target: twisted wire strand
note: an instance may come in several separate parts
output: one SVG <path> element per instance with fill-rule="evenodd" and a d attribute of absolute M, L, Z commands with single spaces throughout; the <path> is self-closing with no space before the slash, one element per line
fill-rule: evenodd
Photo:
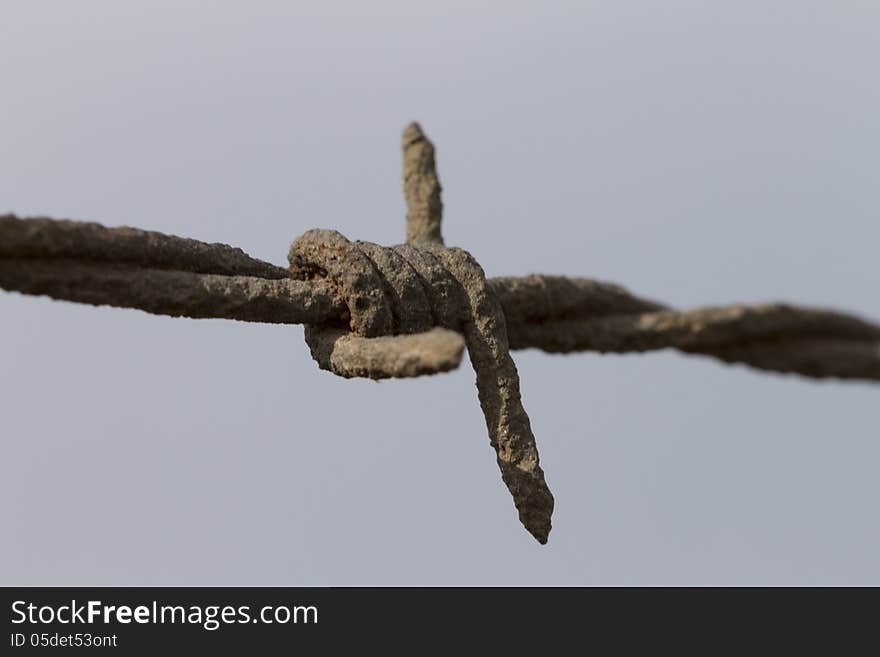
<path fill-rule="evenodd" d="M 153 314 L 199 318 L 224 318 L 251 322 L 343 326 L 350 318 L 336 287 L 318 272 L 294 272 L 249 257 L 240 249 L 131 228 L 106 228 L 97 224 L 64 220 L 18 218 L 12 214 L 0 216 L 0 287 L 13 291 L 88 304 L 140 309 Z M 578 352 L 627 353 L 673 348 L 688 354 L 709 356 L 725 362 L 745 364 L 757 369 L 821 378 L 880 380 L 880 325 L 848 314 L 783 304 L 743 305 L 675 311 L 659 303 L 637 297 L 618 285 L 591 280 L 532 274 L 524 277 L 501 277 L 487 279 L 504 309 L 510 349 L 536 348 L 553 354 Z M 443 360 L 420 359 L 416 367 L 382 366 L 384 359 L 372 359 L 371 370 L 391 376 L 412 376 L 450 369 L 449 347 Z M 414 344 L 391 340 L 382 341 L 390 363 L 400 363 Z M 175 268 L 175 254 L 183 255 L 189 270 Z M 127 247 L 114 247 L 117 239 Z"/>
<path fill-rule="evenodd" d="M 325 321 L 329 318 L 344 316 L 347 310 L 326 281 L 301 281 L 293 279 L 268 279 L 250 276 L 228 276 L 159 269 L 151 269 L 127 264 L 95 263 L 73 259 L 0 258 L 0 287 L 12 291 L 93 305 L 140 309 L 151 314 L 200 319 L 219 318 L 268 323 L 296 324 Z"/>
<path fill-rule="evenodd" d="M 508 335 L 512 349 L 537 348 L 550 353 L 589 351 L 604 353 L 630 353 L 673 348 L 688 354 L 709 356 L 728 363 L 741 363 L 757 369 L 821 378 L 880 380 L 880 326 L 854 316 L 822 309 L 799 307 L 780 303 L 710 307 L 681 311 L 633 296 L 617 286 L 589 281 L 533 276 L 520 279 L 494 279 L 508 318 Z"/>
<path fill-rule="evenodd" d="M 219 243 L 208 244 L 197 240 L 129 227 L 108 228 L 98 223 L 51 219 L 46 217 L 36 217 L 23 221 L 11 214 L 0 215 L 0 258 L 19 258 L 76 259 L 99 263 L 127 264 L 145 268 L 162 269 L 231 276 L 238 275 L 274 279 L 292 278 L 290 272 L 283 268 L 253 258 L 240 249 Z"/>

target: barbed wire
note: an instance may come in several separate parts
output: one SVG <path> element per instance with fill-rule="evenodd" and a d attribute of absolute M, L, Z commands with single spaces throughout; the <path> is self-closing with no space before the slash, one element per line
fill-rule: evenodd
<path fill-rule="evenodd" d="M 410 124 L 403 133 L 403 184 L 407 207 L 407 244 L 393 247 L 351 241 L 335 231 L 310 230 L 292 244 L 287 269 L 258 260 L 236 248 L 127 227 L 115 228 L 77 221 L 0 216 L 0 288 L 87 304 L 134 308 L 161 315 L 306 325 L 306 340 L 319 367 L 344 377 L 403 378 L 448 371 L 459 366 L 466 345 L 476 373 L 479 397 L 503 479 L 513 497 L 522 523 L 542 543 L 547 541 L 554 502 L 541 470 L 536 444 L 520 396 L 518 375 L 508 350 L 534 348 L 553 353 L 594 352 L 627 353 L 671 348 L 765 370 L 815 377 L 880 381 L 880 326 L 845 313 L 783 304 L 737 305 L 681 311 L 636 296 L 618 285 L 593 280 L 540 275 L 486 279 L 480 266 L 465 250 L 443 246 L 441 188 L 436 171 L 434 147 L 417 124 Z"/>

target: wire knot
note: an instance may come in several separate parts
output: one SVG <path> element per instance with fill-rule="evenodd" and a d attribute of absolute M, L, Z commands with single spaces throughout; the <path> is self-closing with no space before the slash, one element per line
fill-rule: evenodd
<path fill-rule="evenodd" d="M 376 379 L 397 376 L 413 376 L 452 369 L 459 364 L 465 342 L 476 374 L 479 398 L 502 477 L 513 497 L 521 522 L 542 544 L 547 541 L 554 501 L 544 479 L 529 419 L 521 403 L 518 374 L 510 354 L 503 308 L 476 260 L 465 250 L 431 242 L 384 247 L 364 241 L 351 241 L 335 230 L 312 229 L 293 242 L 288 257 L 292 274 L 299 279 L 323 278 L 331 281 L 349 311 L 348 326 L 306 325 L 305 339 L 318 366 L 344 377 L 363 376 Z"/>
<path fill-rule="evenodd" d="M 351 241 L 335 230 L 312 229 L 294 241 L 289 254 L 290 269 L 295 277 L 308 279 L 318 277 L 329 281 L 348 310 L 347 325 L 306 325 L 306 341 L 320 367 L 344 377 L 399 378 L 449 371 L 459 366 L 465 342 L 459 331 L 464 308 L 454 293 L 454 280 L 430 252 L 430 245 L 383 247 L 369 242 Z"/>

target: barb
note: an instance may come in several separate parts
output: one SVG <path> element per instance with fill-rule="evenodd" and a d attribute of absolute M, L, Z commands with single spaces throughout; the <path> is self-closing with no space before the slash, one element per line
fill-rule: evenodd
<path fill-rule="evenodd" d="M 404 130 L 402 138 L 403 164 L 403 179 L 404 193 L 407 206 L 406 235 L 408 244 L 430 243 L 443 244 L 441 232 L 442 211 L 441 186 L 436 171 L 434 145 L 427 139 L 418 123 L 413 122 Z"/>
<path fill-rule="evenodd" d="M 464 250 L 444 247 L 441 232 L 442 207 L 433 146 L 415 122 L 403 132 L 404 189 L 407 205 L 407 244 L 388 248 L 365 242 L 351 242 L 335 231 L 311 230 L 292 244 L 287 269 L 252 258 L 239 249 L 132 228 L 107 228 L 98 224 L 45 218 L 21 219 L 13 215 L 0 216 L 0 288 L 88 304 L 134 308 L 163 315 L 306 325 L 305 338 L 318 365 L 343 377 L 410 377 L 447 371 L 459 366 L 465 344 L 476 372 L 479 397 L 503 479 L 513 497 L 522 523 L 542 544 L 548 539 L 554 500 L 545 482 L 529 420 L 521 404 L 518 375 L 508 349 L 538 348 L 554 354 L 587 351 L 626 353 L 670 348 L 762 369 L 814 377 L 880 381 L 880 326 L 844 313 L 780 304 L 738 305 L 681 311 L 636 296 L 616 285 L 591 280 L 538 275 L 486 279 L 480 265 Z"/>
<path fill-rule="evenodd" d="M 463 328 L 471 361 L 477 376 L 478 395 L 502 477 L 513 498 L 522 524 L 542 544 L 546 544 L 551 527 L 551 517 L 555 502 L 540 467 L 537 447 L 528 416 L 521 401 L 518 371 L 510 355 L 503 310 L 493 291 L 486 283 L 483 271 L 471 255 L 461 249 L 447 249 L 436 247 L 430 251 L 453 276 L 459 284 L 467 306 Z"/>
<path fill-rule="evenodd" d="M 482 268 L 465 250 L 427 243 L 387 248 L 365 242 L 351 242 L 334 230 L 311 230 L 293 242 L 289 256 L 292 271 L 299 276 L 319 271 L 338 286 L 350 313 L 349 332 L 318 326 L 307 326 L 305 339 L 320 366 L 342 376 L 390 377 L 390 364 L 381 360 L 381 347 L 390 342 L 397 347 L 409 341 L 422 342 L 434 332 L 423 332 L 431 326 L 440 326 L 457 366 L 465 341 L 477 378 L 478 395 L 502 477 L 512 495 L 522 523 L 542 544 L 548 540 L 554 501 L 540 468 L 538 452 L 527 414 L 522 406 L 517 370 L 509 354 L 503 309 L 493 290 L 487 285 Z"/>

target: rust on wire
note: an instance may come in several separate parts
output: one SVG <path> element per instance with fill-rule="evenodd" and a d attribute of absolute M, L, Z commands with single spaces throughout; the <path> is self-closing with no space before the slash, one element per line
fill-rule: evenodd
<path fill-rule="evenodd" d="M 847 314 L 784 304 L 738 305 L 681 311 L 636 296 L 618 285 L 591 280 L 539 275 L 487 279 L 478 263 L 463 249 L 444 246 L 441 233 L 442 203 L 434 147 L 415 122 L 402 133 L 403 185 L 407 207 L 406 244 L 390 247 L 348 239 L 334 230 L 310 230 L 292 243 L 288 269 L 255 259 L 236 248 L 127 227 L 110 228 L 94 223 L 0 215 L 0 288 L 82 303 L 140 309 L 153 314 L 306 325 L 305 339 L 319 367 L 343 377 L 402 378 L 449 371 L 459 366 L 465 345 L 476 374 L 478 395 L 497 462 L 523 525 L 542 544 L 548 540 L 554 501 L 541 470 L 535 438 L 521 400 L 518 373 L 509 350 L 535 348 L 551 353 L 595 352 L 628 353 L 670 348 L 762 369 L 811 377 L 880 381 L 880 326 Z"/>

